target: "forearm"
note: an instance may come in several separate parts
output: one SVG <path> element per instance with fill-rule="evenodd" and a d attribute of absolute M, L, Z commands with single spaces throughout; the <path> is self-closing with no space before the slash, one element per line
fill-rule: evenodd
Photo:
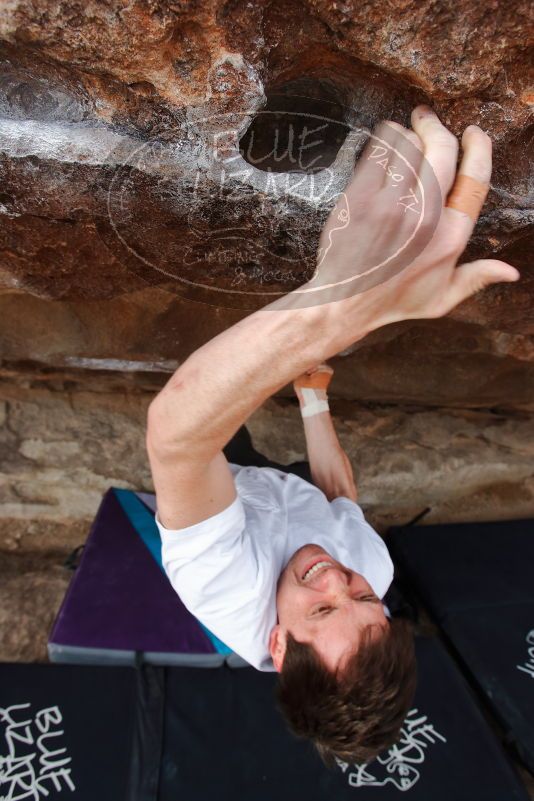
<path fill-rule="evenodd" d="M 321 489 L 329 500 L 342 496 L 357 501 L 357 490 L 350 461 L 339 441 L 330 413 L 326 411 L 303 419 L 308 457 L 313 483 Z"/>
<path fill-rule="evenodd" d="M 371 314 L 363 302 L 358 298 L 301 309 L 289 309 L 290 294 L 283 298 L 285 309 L 280 309 L 274 304 L 250 315 L 217 336 L 197 350 L 179 367 L 153 402 L 149 410 L 148 438 L 155 437 L 159 451 L 175 455 L 182 452 L 189 460 L 207 463 L 223 448 L 237 430 L 264 401 L 304 371 L 336 354 L 350 343 L 362 338 L 371 330 Z"/>

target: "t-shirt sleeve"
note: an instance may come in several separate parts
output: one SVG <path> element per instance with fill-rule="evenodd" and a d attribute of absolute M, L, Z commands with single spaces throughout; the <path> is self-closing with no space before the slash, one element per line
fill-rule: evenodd
<path fill-rule="evenodd" d="M 245 528 L 245 512 L 241 498 L 238 494 L 233 502 L 222 511 L 193 525 L 179 529 L 168 529 L 163 526 L 156 510 L 155 519 L 162 541 L 162 562 L 167 576 L 185 604 L 196 596 L 195 590 L 204 590 L 208 574 L 212 580 L 216 576 L 223 580 L 224 573 L 234 561 L 240 550 L 240 544 Z"/>
<path fill-rule="evenodd" d="M 247 532 L 244 502 L 238 494 L 234 501 L 219 513 L 189 527 L 173 530 L 166 529 L 160 522 L 156 512 L 155 520 L 161 536 L 163 567 L 173 587 L 188 610 L 229 647 L 259 669 L 266 669 L 262 663 L 263 645 L 274 622 L 271 615 L 273 577 L 259 556 L 254 542 Z"/>
<path fill-rule="evenodd" d="M 229 539 L 233 540 L 242 533 L 245 523 L 245 517 L 243 505 L 240 496 L 238 494 L 232 503 L 220 512 L 190 526 L 178 529 L 167 529 L 160 521 L 156 510 L 155 519 L 161 538 L 163 550 L 175 560 L 181 560 L 190 561 L 207 552 L 215 541 L 222 542 Z"/>
<path fill-rule="evenodd" d="M 369 583 L 378 597 L 383 599 L 393 579 L 394 567 L 388 549 L 383 539 L 366 520 L 362 509 L 356 502 L 344 496 L 339 496 L 330 502 L 338 514 L 343 515 L 344 522 L 343 531 L 343 543 L 339 543 L 346 548 L 356 565 L 355 569 L 363 575 Z"/>

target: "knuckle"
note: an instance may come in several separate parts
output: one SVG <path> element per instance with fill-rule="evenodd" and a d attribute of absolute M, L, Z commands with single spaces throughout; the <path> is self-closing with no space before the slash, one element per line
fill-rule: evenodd
<path fill-rule="evenodd" d="M 419 136 L 413 132 L 406 132 L 404 135 L 413 145 L 420 149 L 422 149 L 422 144 L 421 140 Z"/>
<path fill-rule="evenodd" d="M 427 235 L 432 234 L 436 227 L 436 221 L 431 214 L 424 214 L 420 220 L 418 227 L 418 229 L 422 235 Z"/>
<path fill-rule="evenodd" d="M 464 241 L 464 237 L 456 233 L 451 233 L 447 238 L 445 245 L 445 256 L 448 258 L 453 258 L 457 259 L 464 249 L 465 245 Z"/>
<path fill-rule="evenodd" d="M 436 132 L 435 137 L 435 142 L 439 145 L 443 147 L 448 148 L 452 150 L 458 151 L 459 147 L 459 143 L 457 138 L 449 131 L 445 127 Z"/>
<path fill-rule="evenodd" d="M 372 208 L 372 217 L 381 225 L 387 225 L 393 216 L 390 202 L 388 200 L 385 196 L 380 194 Z"/>
<path fill-rule="evenodd" d="M 479 180 L 486 180 L 488 176 L 488 172 L 491 172 L 491 160 L 482 156 L 476 155 L 471 158 L 469 166 L 470 166 L 470 172 L 473 177 Z"/>
<path fill-rule="evenodd" d="M 388 197 L 384 195 L 382 200 L 376 207 L 376 212 L 379 219 L 386 222 L 393 216 L 393 208 L 391 203 Z"/>
<path fill-rule="evenodd" d="M 443 239 L 443 249 L 442 251 L 445 258 L 457 258 L 464 250 L 466 243 L 466 239 L 465 232 L 458 227 L 450 226 L 446 232 Z"/>
<path fill-rule="evenodd" d="M 403 230 L 405 223 L 405 221 L 399 210 L 390 204 L 389 204 L 387 208 L 382 211 L 380 219 L 382 230 L 389 235 L 393 236 L 397 232 Z"/>

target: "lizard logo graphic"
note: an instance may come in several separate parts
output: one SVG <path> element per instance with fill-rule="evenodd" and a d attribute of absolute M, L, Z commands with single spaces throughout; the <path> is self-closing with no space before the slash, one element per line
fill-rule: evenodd
<path fill-rule="evenodd" d="M 437 731 L 432 724 L 428 723 L 428 717 L 414 708 L 408 713 L 401 731 L 401 738 L 386 753 L 381 755 L 370 763 L 359 765 L 350 765 L 338 759 L 336 760 L 343 773 L 347 773 L 349 785 L 355 787 L 381 787 L 391 783 L 400 791 L 404 792 L 411 789 L 420 779 L 422 766 L 428 753 L 428 747 L 439 742 L 446 743 L 446 738 Z"/>

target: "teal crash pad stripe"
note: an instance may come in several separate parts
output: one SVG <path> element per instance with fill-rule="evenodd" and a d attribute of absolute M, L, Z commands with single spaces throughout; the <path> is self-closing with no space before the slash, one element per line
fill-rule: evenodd
<path fill-rule="evenodd" d="M 154 516 L 136 495 L 134 491 L 116 488 L 112 488 L 123 510 L 160 568 L 164 572 L 161 549 L 161 540 Z M 199 620 L 198 622 L 202 629 L 213 645 L 216 652 L 225 655 L 233 654 L 233 651 L 211 632 Z"/>

